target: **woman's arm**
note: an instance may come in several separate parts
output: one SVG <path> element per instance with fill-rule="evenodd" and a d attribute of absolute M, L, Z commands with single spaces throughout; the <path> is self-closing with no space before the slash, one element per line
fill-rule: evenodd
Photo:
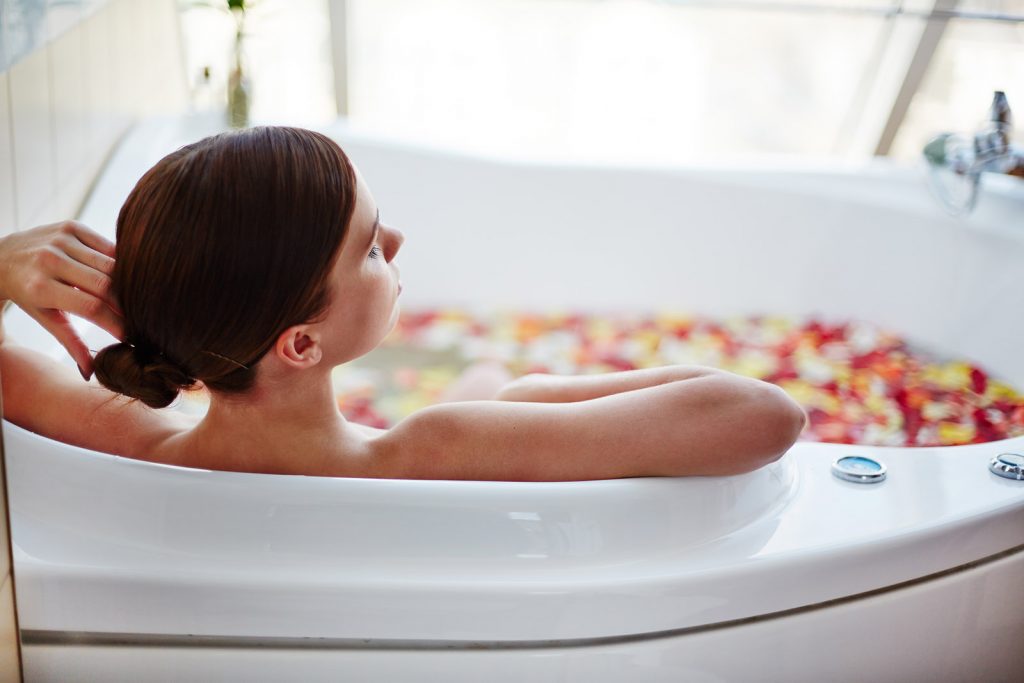
<path fill-rule="evenodd" d="M 566 376 L 537 373 L 525 375 L 508 383 L 494 396 L 495 400 L 526 402 L 543 402 L 547 403 L 576 402 L 674 382 L 717 374 L 732 374 L 715 368 L 692 365 L 670 365 L 659 367 L 599 374 Z"/>
<path fill-rule="evenodd" d="M 716 368 L 692 365 L 674 365 L 652 368 L 587 375 L 560 375 L 533 373 L 517 378 L 511 375 L 504 363 L 496 360 L 485 360 L 470 365 L 439 397 L 438 403 L 473 400 L 494 400 L 520 402 L 543 402 L 548 403 L 575 402 L 672 382 L 717 374 L 730 374 Z"/>
<path fill-rule="evenodd" d="M 192 425 L 189 417 L 179 413 L 152 410 L 143 404 L 112 392 L 94 382 L 83 382 L 73 369 L 35 351 L 13 344 L 0 344 L 0 384 L 2 391 L 3 417 L 16 425 L 61 441 L 93 450 L 151 460 L 156 445 L 165 438 Z"/>
<path fill-rule="evenodd" d="M 79 222 L 67 221 L 9 235 L 0 240 L 0 300 L 5 308 L 11 301 L 26 311 L 61 342 L 78 364 L 81 375 L 86 378 L 92 373 L 92 355 L 69 321 L 67 313 L 81 315 L 121 338 L 122 322 L 109 291 L 109 277 L 113 264 L 114 246 Z M 0 384 L 2 388 L 4 417 L 17 425 L 78 446 L 146 458 L 154 443 L 185 426 L 180 418 L 150 410 L 137 401 L 130 401 L 99 386 L 84 381 L 69 368 L 40 353 L 5 341 L 0 317 Z"/>
<path fill-rule="evenodd" d="M 792 446 L 807 421 L 803 410 L 782 389 L 768 383 L 723 372 L 715 372 L 568 403 L 485 401 L 438 404 L 414 413 L 379 438 L 378 476 L 406 478 L 559 481 L 648 476 L 728 475 L 751 471 L 778 459 Z"/>

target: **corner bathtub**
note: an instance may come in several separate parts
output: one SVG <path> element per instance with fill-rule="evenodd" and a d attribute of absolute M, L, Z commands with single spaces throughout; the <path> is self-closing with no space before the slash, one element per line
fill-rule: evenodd
<path fill-rule="evenodd" d="M 1024 451 L 1024 437 L 967 446 L 911 449 L 798 442 L 778 463 L 741 476 L 542 483 L 365 480 L 226 473 L 132 461 L 61 444 L 3 423 L 24 672 L 28 681 L 331 680 L 557 681 L 688 680 L 1017 680 L 1024 658 L 1024 483 L 996 477 L 986 465 L 998 453 Z M 405 304 L 536 309 L 680 311 L 720 316 L 757 313 L 867 319 L 940 352 L 966 357 L 1015 387 L 1024 385 L 1023 311 L 1024 190 L 994 178 L 970 219 L 951 219 L 930 199 L 921 173 L 876 164 L 861 168 L 691 169 L 588 168 L 487 160 L 375 141 L 338 125 L 326 129 L 349 151 L 372 189 L 385 219 L 407 232 L 401 262 Z M 95 228 L 112 230 L 118 208 L 139 175 L 167 151 L 213 131 L 204 119 L 155 118 L 138 125 L 110 161 L 80 219 Z M 867 486 L 838 480 L 829 473 L 834 458 L 864 454 L 887 464 L 887 481 Z M 10 337 L 61 356 L 58 346 L 14 311 L 7 320 Z M 99 330 L 83 324 L 93 344 L 105 343 Z"/>

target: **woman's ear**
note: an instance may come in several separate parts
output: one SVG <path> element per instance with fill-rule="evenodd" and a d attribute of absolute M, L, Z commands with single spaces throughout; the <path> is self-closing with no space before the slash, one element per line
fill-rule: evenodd
<path fill-rule="evenodd" d="M 322 357 L 322 348 L 319 342 L 319 334 L 307 325 L 298 325 L 289 328 L 280 335 L 275 345 L 275 352 L 278 358 L 290 366 L 299 369 L 304 369 L 312 367 L 319 363 Z"/>

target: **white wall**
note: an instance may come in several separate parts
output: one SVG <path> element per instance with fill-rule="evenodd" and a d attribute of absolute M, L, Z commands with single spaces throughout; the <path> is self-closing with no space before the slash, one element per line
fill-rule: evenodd
<path fill-rule="evenodd" d="M 0 235 L 77 216 L 93 180 L 118 141 L 138 117 L 152 113 L 185 109 L 188 98 L 182 54 L 176 0 L 0 0 Z M 0 681 L 19 680 L 18 643 L 6 515 L 6 490 L 0 487 L 0 510 L 5 511 L 0 537 Z"/>
<path fill-rule="evenodd" d="M 45 7 L 45 30 L 19 20 L 13 7 L 27 5 L 25 1 L 3 1 L 5 45 L 9 54 L 4 72 L 0 74 L 0 147 L 4 167 L 0 168 L 0 233 L 75 216 L 94 177 L 114 145 L 138 115 L 184 107 L 187 97 L 175 0 L 119 0 Z M 26 44 L 32 49 L 25 54 L 17 54 Z"/>

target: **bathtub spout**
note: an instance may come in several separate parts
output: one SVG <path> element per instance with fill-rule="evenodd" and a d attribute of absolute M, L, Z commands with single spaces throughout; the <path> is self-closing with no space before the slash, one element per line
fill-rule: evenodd
<path fill-rule="evenodd" d="M 1024 149 L 1011 144 L 1012 122 L 1012 113 L 1004 92 L 996 91 L 989 109 L 988 123 L 971 137 L 952 133 L 943 133 L 930 140 L 923 149 L 923 154 L 930 167 L 931 184 L 943 205 L 954 214 L 965 214 L 972 210 L 976 202 L 982 172 L 999 173 L 1024 177 Z"/>

